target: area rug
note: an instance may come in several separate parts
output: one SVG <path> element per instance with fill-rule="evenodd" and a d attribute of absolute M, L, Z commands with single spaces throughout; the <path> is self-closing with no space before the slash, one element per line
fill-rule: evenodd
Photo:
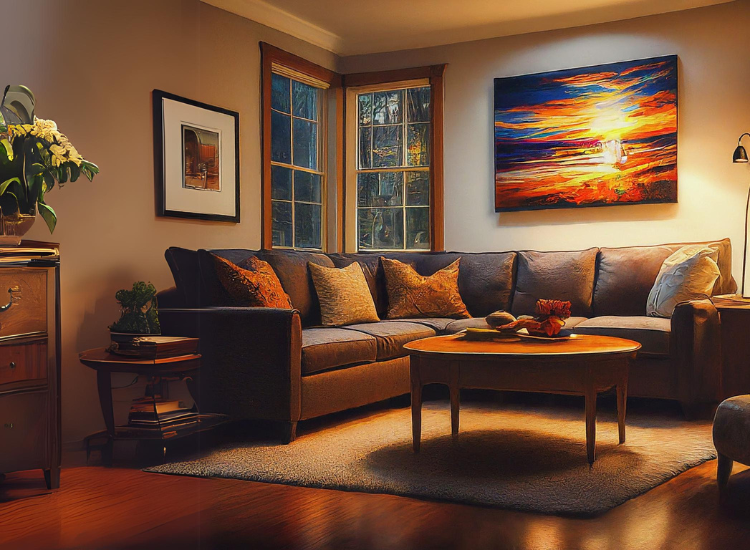
<path fill-rule="evenodd" d="M 627 420 L 627 442 L 619 446 L 615 411 L 600 412 L 597 424 L 597 461 L 590 467 L 586 459 L 584 408 L 504 406 L 483 403 L 461 405 L 460 434 L 455 440 L 450 434 L 450 412 L 448 402 L 427 402 L 423 408 L 422 445 L 418 455 L 412 451 L 410 409 L 390 409 L 303 435 L 289 446 L 271 442 L 226 445 L 189 460 L 148 468 L 148 472 L 204 477 L 219 477 L 320 488 L 389 494 L 558 515 L 589 516 L 599 515 L 716 456 L 712 443 L 710 422 L 688 422 L 676 414 L 629 414 Z"/>

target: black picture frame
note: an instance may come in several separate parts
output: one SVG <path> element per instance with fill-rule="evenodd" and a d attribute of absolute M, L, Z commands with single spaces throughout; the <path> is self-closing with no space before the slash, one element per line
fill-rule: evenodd
<path fill-rule="evenodd" d="M 154 89 L 152 93 L 155 190 L 156 214 L 161 217 L 170 217 L 240 223 L 240 155 L 239 116 L 238 112 L 208 104 L 187 98 L 158 89 Z M 193 107 L 227 115 L 234 119 L 234 169 L 235 173 L 234 184 L 235 189 L 234 196 L 235 209 L 233 215 L 193 212 L 177 210 L 168 208 L 165 151 L 164 100 L 170 100 L 189 105 Z"/>

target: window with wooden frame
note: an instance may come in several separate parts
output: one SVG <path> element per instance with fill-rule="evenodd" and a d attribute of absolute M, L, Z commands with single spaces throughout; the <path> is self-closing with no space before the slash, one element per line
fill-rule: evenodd
<path fill-rule="evenodd" d="M 327 127 L 329 91 L 341 88 L 341 78 L 336 73 L 267 44 L 261 43 L 262 60 L 263 130 L 263 219 L 262 248 L 282 248 L 328 250 L 328 173 L 327 169 L 328 137 Z"/>
<path fill-rule="evenodd" d="M 346 250 L 363 252 L 396 250 L 411 251 L 442 250 L 444 246 L 443 221 L 443 77 L 445 65 L 374 73 L 343 75 L 346 97 L 346 185 L 347 197 Z"/>

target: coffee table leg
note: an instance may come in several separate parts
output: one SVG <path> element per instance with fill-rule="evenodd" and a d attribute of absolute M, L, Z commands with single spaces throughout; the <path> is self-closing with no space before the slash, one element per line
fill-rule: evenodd
<path fill-rule="evenodd" d="M 593 464 L 595 460 L 596 428 L 596 401 L 597 395 L 595 387 L 592 385 L 586 388 L 585 397 L 586 434 L 587 454 L 589 464 Z"/>
<path fill-rule="evenodd" d="M 620 445 L 626 441 L 625 427 L 626 406 L 627 400 L 627 378 L 625 378 L 619 382 L 616 389 L 617 401 L 618 424 L 619 438 Z"/>
<path fill-rule="evenodd" d="M 414 452 L 419 452 L 420 448 L 421 428 L 422 387 L 419 370 L 419 358 L 413 354 L 410 358 L 410 372 L 411 394 L 412 423 L 413 445 Z"/>
<path fill-rule="evenodd" d="M 459 418 L 460 398 L 459 375 L 459 367 L 457 363 L 452 363 L 450 366 L 450 382 L 449 387 L 450 391 L 451 411 L 451 427 L 453 436 L 457 436 L 459 431 Z"/>

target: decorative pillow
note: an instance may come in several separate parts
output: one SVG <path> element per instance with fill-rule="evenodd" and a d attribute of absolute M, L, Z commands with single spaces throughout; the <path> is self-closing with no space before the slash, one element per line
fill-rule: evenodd
<path fill-rule="evenodd" d="M 458 281 L 460 258 L 449 265 L 430 276 L 423 276 L 417 273 L 414 268 L 397 260 L 380 257 L 384 269 L 388 302 L 388 319 L 407 318 L 469 318 L 470 316 L 459 292 Z"/>
<path fill-rule="evenodd" d="M 684 301 L 703 298 L 711 296 L 716 281 L 721 274 L 717 264 L 717 250 L 711 248 L 704 245 L 688 245 L 681 248 L 665 259 L 658 274 L 654 285 L 649 294 L 646 311 L 648 316 L 670 318 L 677 304 Z"/>
<path fill-rule="evenodd" d="M 320 304 L 322 325 L 327 326 L 339 326 L 358 323 L 379 322 L 379 318 L 375 306 L 366 278 L 359 263 L 355 262 L 344 268 L 325 267 L 309 262 L 308 266 Z"/>
<path fill-rule="evenodd" d="M 228 293 L 236 306 L 263 307 L 270 307 L 286 309 L 292 309 L 292 305 L 289 297 L 284 290 L 271 265 L 253 256 L 237 265 L 219 256 L 212 254 L 214 260 L 217 277 Z"/>

